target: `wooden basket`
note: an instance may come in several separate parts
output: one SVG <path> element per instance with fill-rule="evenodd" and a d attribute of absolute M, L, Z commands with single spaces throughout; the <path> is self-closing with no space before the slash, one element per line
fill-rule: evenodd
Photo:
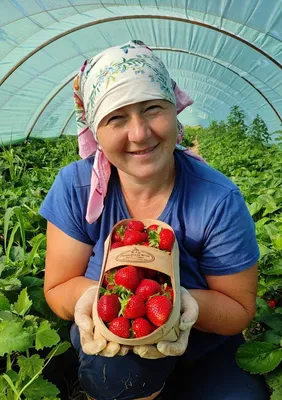
<path fill-rule="evenodd" d="M 139 245 L 135 245 L 125 246 L 110 250 L 112 239 L 112 235 L 116 228 L 121 225 L 126 227 L 130 219 L 122 220 L 115 224 L 104 245 L 104 255 L 101 273 L 99 283 L 99 291 L 102 285 L 105 272 L 119 266 L 131 265 L 139 267 L 152 269 L 166 274 L 170 277 L 172 286 L 174 292 L 173 307 L 169 318 L 166 323 L 148 335 L 141 338 L 132 338 L 128 339 L 122 338 L 112 333 L 98 315 L 97 304 L 100 296 L 97 296 L 93 305 L 92 313 L 95 326 L 95 333 L 94 337 L 104 336 L 110 342 L 116 342 L 120 344 L 132 346 L 137 345 L 153 344 L 157 343 L 161 340 L 168 340 L 173 341 L 177 340 L 179 333 L 178 325 L 180 314 L 180 287 L 179 264 L 179 250 L 177 241 L 175 240 L 171 254 L 165 252 L 156 248 Z M 169 225 L 159 220 L 147 219 L 139 219 L 144 223 L 145 228 L 153 224 L 157 224 L 163 228 L 173 230 Z"/>

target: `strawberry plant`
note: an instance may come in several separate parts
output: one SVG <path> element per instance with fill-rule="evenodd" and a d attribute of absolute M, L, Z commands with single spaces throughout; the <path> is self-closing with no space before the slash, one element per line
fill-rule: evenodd
<path fill-rule="evenodd" d="M 270 143 L 271 136 L 262 120 L 257 117 L 249 128 L 246 124 L 243 112 L 236 107 L 231 112 L 227 122 L 214 122 L 207 128 L 198 130 L 199 151 L 208 163 L 232 179 L 238 186 L 242 192 L 250 212 L 255 222 L 257 238 L 260 250 L 259 271 L 259 280 L 256 316 L 244 334 L 247 341 L 239 349 L 237 353 L 237 363 L 244 369 L 252 373 L 263 374 L 271 392 L 271 400 L 277 400 L 282 398 L 281 380 L 282 374 L 282 251 L 282 178 L 281 174 L 282 162 L 282 149 L 281 144 Z"/>

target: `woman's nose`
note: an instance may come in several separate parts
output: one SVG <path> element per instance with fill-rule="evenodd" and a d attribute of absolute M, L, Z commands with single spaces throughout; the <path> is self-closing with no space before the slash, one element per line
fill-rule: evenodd
<path fill-rule="evenodd" d="M 130 141 L 139 143 L 146 142 L 149 137 L 151 134 L 150 128 L 148 122 L 145 118 L 140 115 L 135 115 L 131 117 L 129 127 L 128 138 Z"/>

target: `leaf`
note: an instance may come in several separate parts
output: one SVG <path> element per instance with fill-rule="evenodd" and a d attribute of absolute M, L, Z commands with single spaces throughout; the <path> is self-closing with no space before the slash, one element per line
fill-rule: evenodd
<path fill-rule="evenodd" d="M 9 253 L 10 260 L 15 262 L 16 261 L 20 261 L 24 260 L 24 252 L 22 247 L 18 246 L 12 246 L 10 250 L 10 255 Z"/>
<path fill-rule="evenodd" d="M 273 371 L 269 372 L 265 377 L 267 383 L 272 390 L 277 390 L 282 389 L 282 365 L 281 365 Z"/>
<path fill-rule="evenodd" d="M 59 344 L 56 348 L 51 350 L 46 357 L 46 359 L 52 358 L 54 356 L 58 356 L 62 354 L 68 350 L 71 346 L 70 342 L 66 341 L 59 343 Z"/>
<path fill-rule="evenodd" d="M 22 355 L 18 357 L 18 364 L 20 368 L 20 374 L 23 379 L 27 377 L 33 378 L 35 375 L 43 369 L 44 361 L 44 359 L 41 359 L 38 354 L 35 354 L 28 358 Z"/>
<path fill-rule="evenodd" d="M 269 218 L 267 217 L 265 217 L 261 219 L 256 222 L 256 228 L 259 229 L 264 225 L 265 225 L 265 223 L 269 221 Z"/>
<path fill-rule="evenodd" d="M 276 333 L 272 330 L 266 330 L 260 337 L 260 341 L 270 343 L 277 345 L 280 345 L 281 337 L 281 335 Z"/>
<path fill-rule="evenodd" d="M 14 213 L 14 212 L 13 208 L 7 208 L 7 209 L 4 216 L 4 241 L 5 251 L 7 247 L 7 237 L 9 226 L 9 222 L 11 218 L 11 217 Z"/>
<path fill-rule="evenodd" d="M 282 275 L 282 260 L 276 260 L 273 262 L 273 266 L 262 271 L 266 275 Z"/>
<path fill-rule="evenodd" d="M 282 250 L 282 236 L 278 235 L 277 237 L 272 240 L 273 247 L 277 250 L 279 251 Z M 281 260 L 281 264 L 282 266 L 282 262 Z"/>
<path fill-rule="evenodd" d="M 29 298 L 27 291 L 27 288 L 23 288 L 19 295 L 17 302 L 12 305 L 13 310 L 19 315 L 23 316 L 27 313 L 30 308 L 32 304 L 32 302 Z"/>
<path fill-rule="evenodd" d="M 45 235 L 41 234 L 37 235 L 36 239 L 33 244 L 33 247 L 30 253 L 29 254 L 28 258 L 27 263 L 29 267 L 32 265 L 32 262 L 38 249 L 43 242 L 47 240 L 46 239 Z"/>
<path fill-rule="evenodd" d="M 43 285 L 43 279 L 42 279 L 35 277 L 27 275 L 21 278 L 22 286 L 25 287 L 29 287 L 27 288 L 30 289 L 32 287 L 42 287 Z M 30 291 L 28 289 L 28 292 Z"/>
<path fill-rule="evenodd" d="M 36 350 L 39 350 L 44 348 L 45 347 L 51 347 L 55 345 L 60 341 L 60 337 L 55 330 L 51 328 L 49 322 L 47 321 L 43 321 L 40 325 L 38 330 L 36 334 L 35 346 Z"/>
<path fill-rule="evenodd" d="M 1 279 L 0 280 L 0 289 L 4 290 L 5 291 L 15 291 L 19 289 L 21 287 L 21 283 L 19 279 L 11 277 L 7 277 L 9 278 Z"/>
<path fill-rule="evenodd" d="M 281 400 L 282 398 L 282 388 L 278 388 L 280 389 L 275 389 L 270 398 L 270 400 Z"/>
<path fill-rule="evenodd" d="M 24 328 L 22 322 L 19 322 L 11 320 L 9 321 L 2 321 L 0 324 L 0 357 L 13 352 L 17 352 L 26 351 L 34 343 L 29 330 Z"/>
<path fill-rule="evenodd" d="M 256 374 L 263 374 L 271 371 L 277 367 L 280 363 L 282 359 L 282 349 L 273 344 L 269 343 L 259 342 L 249 342 L 240 346 L 237 351 L 236 356 L 236 360 L 239 366 L 243 369 Z"/>
<path fill-rule="evenodd" d="M 272 314 L 274 315 L 260 316 L 259 317 L 255 319 L 267 325 L 271 328 L 277 333 L 282 335 L 282 319 L 280 314 Z"/>
<path fill-rule="evenodd" d="M 10 305 L 9 301 L 6 296 L 2 293 L 0 293 L 0 310 L 10 310 Z"/>
<path fill-rule="evenodd" d="M 26 397 L 30 400 L 36 400 L 40 399 L 44 396 L 45 397 L 56 397 L 56 395 L 60 393 L 60 392 L 56 386 L 46 380 L 44 380 L 42 376 L 40 376 L 32 382 L 23 392 Z"/>
<path fill-rule="evenodd" d="M 264 225 L 264 228 L 266 232 L 270 238 L 271 240 L 276 237 L 277 234 L 278 236 L 279 231 L 277 226 L 273 223 L 268 224 Z"/>
<path fill-rule="evenodd" d="M 268 247 L 263 244 L 259 243 L 258 245 L 259 245 L 260 256 L 261 258 L 268 254 L 272 252 L 272 250 L 268 248 Z"/>

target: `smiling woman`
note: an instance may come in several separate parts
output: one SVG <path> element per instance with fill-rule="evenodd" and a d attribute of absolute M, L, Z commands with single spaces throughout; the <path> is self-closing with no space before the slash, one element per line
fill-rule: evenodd
<path fill-rule="evenodd" d="M 98 400 L 155 399 L 161 390 L 163 398 L 220 400 L 229 399 L 265 400 L 269 397 L 262 380 L 240 370 L 235 361 L 235 354 L 239 345 L 244 342 L 241 332 L 246 328 L 254 316 L 257 285 L 257 262 L 259 254 L 255 236 L 254 224 L 238 187 L 226 177 L 177 144 L 182 140 L 183 129 L 176 115 L 193 102 L 172 80 L 163 64 L 143 42 L 132 41 L 124 45 L 111 48 L 86 61 L 74 81 L 74 95 L 80 154 L 83 160 L 71 164 L 61 170 L 39 211 L 48 220 L 47 237 L 47 252 L 44 289 L 48 305 L 62 318 L 75 321 L 71 329 L 71 340 L 79 355 L 79 379 L 87 394 Z M 112 357 L 104 358 L 104 351 L 114 345 L 103 337 L 95 338 L 91 311 L 97 292 L 104 252 L 104 243 L 113 226 L 119 221 L 130 218 L 158 219 L 170 225 L 174 230 L 180 251 L 179 260 L 181 291 L 180 335 L 176 342 L 160 342 L 153 354 L 150 346 L 117 347 Z M 193 326 L 187 348 L 190 330 Z M 202 373 L 204 365 L 206 374 Z"/>

